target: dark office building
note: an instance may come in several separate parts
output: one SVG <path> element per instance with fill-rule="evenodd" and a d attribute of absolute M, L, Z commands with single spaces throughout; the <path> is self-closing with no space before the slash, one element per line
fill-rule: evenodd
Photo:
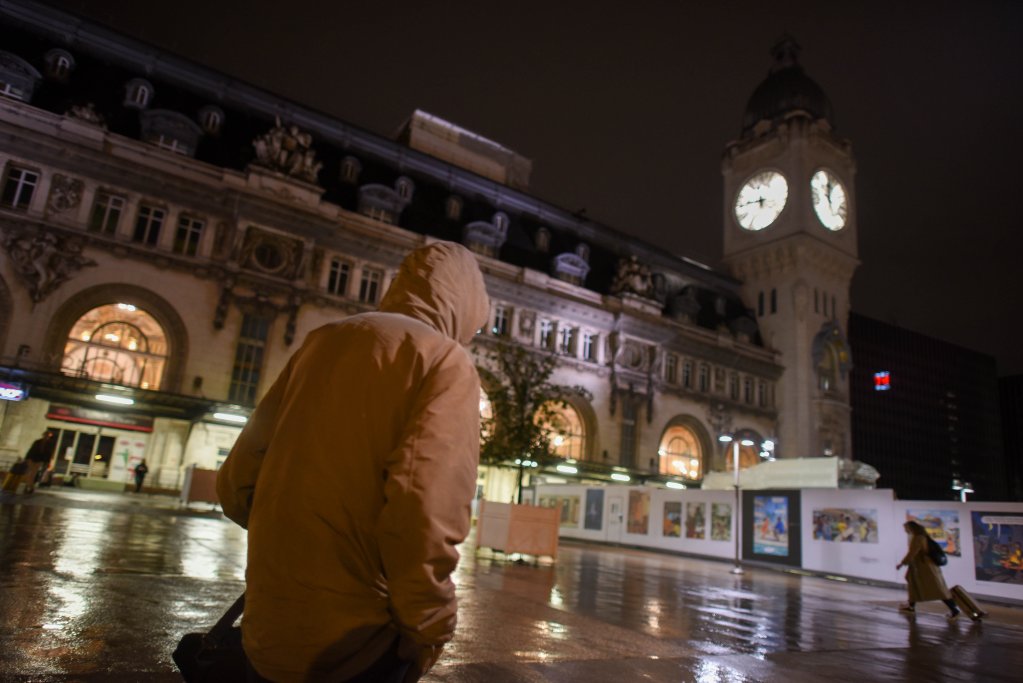
<path fill-rule="evenodd" d="M 878 487 L 894 489 L 900 499 L 935 500 L 959 499 L 960 492 L 952 487 L 966 485 L 974 491 L 967 496 L 971 500 L 1005 500 L 1010 496 L 1002 442 L 997 372 L 993 357 L 853 313 L 849 321 L 849 338 L 853 360 L 850 382 L 853 451 L 858 459 L 875 466 L 881 474 Z"/>
<path fill-rule="evenodd" d="M 999 387 L 1005 458 L 1007 473 L 1009 500 L 1023 500 L 1023 375 L 1015 375 L 999 379 Z"/>

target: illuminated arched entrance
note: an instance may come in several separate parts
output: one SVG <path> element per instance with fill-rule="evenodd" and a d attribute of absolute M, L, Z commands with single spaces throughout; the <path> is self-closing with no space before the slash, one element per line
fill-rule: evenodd
<path fill-rule="evenodd" d="M 763 439 L 756 431 L 745 429 L 736 433 L 735 439 L 739 444 L 739 469 L 741 470 L 758 465 L 762 462 L 761 451 Z M 733 452 L 734 442 L 726 444 L 727 456 L 725 460 L 726 464 L 726 471 L 734 471 L 734 457 Z M 753 445 L 743 445 L 742 441 L 750 441 Z"/>
<path fill-rule="evenodd" d="M 584 458 L 584 430 L 583 421 L 578 411 L 572 406 L 568 404 L 560 405 L 550 401 L 541 407 L 534 421 L 543 429 L 547 437 L 551 454 L 557 457 L 580 460 Z"/>
<path fill-rule="evenodd" d="M 668 428 L 662 436 L 658 451 L 659 459 L 658 472 L 662 474 L 696 480 L 702 479 L 704 467 L 704 455 L 700 440 L 692 429 L 685 425 L 677 424 Z"/>
<path fill-rule="evenodd" d="M 99 306 L 88 311 L 74 323 L 65 344 L 61 369 L 64 374 L 145 389 L 158 390 L 162 388 L 164 373 L 169 353 L 166 333 L 153 316 L 131 304 L 118 303 Z"/>

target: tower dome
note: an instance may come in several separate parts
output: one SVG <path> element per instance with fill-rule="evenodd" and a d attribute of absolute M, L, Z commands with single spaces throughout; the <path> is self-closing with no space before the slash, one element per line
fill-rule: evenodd
<path fill-rule="evenodd" d="M 742 137 L 750 137 L 757 123 L 764 120 L 775 123 L 795 112 L 802 112 L 814 119 L 825 119 L 834 128 L 834 114 L 829 100 L 819 85 L 805 74 L 798 62 L 800 47 L 792 37 L 785 36 L 770 50 L 775 62 L 766 78 L 756 89 L 748 101 L 742 122 Z"/>

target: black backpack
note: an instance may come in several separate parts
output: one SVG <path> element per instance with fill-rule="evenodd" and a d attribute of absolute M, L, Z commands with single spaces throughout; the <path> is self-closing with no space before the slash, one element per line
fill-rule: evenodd
<path fill-rule="evenodd" d="M 929 536 L 927 537 L 928 555 L 936 566 L 945 566 L 947 563 L 947 555 L 940 545 Z"/>

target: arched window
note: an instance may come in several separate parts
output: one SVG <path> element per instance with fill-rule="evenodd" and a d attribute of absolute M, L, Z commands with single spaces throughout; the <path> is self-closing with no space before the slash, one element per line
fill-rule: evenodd
<path fill-rule="evenodd" d="M 201 127 L 207 134 L 214 135 L 219 134 L 224 121 L 224 112 L 217 106 L 209 105 L 202 108 L 199 112 L 199 122 Z"/>
<path fill-rule="evenodd" d="M 65 346 L 62 368 L 64 374 L 124 385 L 156 390 L 160 389 L 168 354 L 166 334 L 157 321 L 148 313 L 130 304 L 119 303 L 101 306 L 93 309 L 80 318 L 72 328 Z"/>
<path fill-rule="evenodd" d="M 838 365 L 837 356 L 837 352 L 833 344 L 825 344 L 821 355 L 821 359 L 817 367 L 817 372 L 819 389 L 826 394 L 837 390 Z"/>
<path fill-rule="evenodd" d="M 445 208 L 446 217 L 450 220 L 460 220 L 463 207 L 463 200 L 453 194 L 446 199 Z"/>
<path fill-rule="evenodd" d="M 355 157 L 347 156 L 341 161 L 340 176 L 341 181 L 346 183 L 353 184 L 357 183 L 361 169 L 361 164 Z"/>
<path fill-rule="evenodd" d="M 414 189 L 414 184 L 412 180 L 403 176 L 397 179 L 395 183 L 395 189 L 401 199 L 406 203 L 412 200 Z"/>
<path fill-rule="evenodd" d="M 548 402 L 541 408 L 536 417 L 536 422 L 546 433 L 551 453 L 558 457 L 578 460 L 583 458 L 584 427 L 581 417 L 577 411 L 571 405 L 558 405 L 552 402 Z"/>
<path fill-rule="evenodd" d="M 545 227 L 539 227 L 535 235 L 535 246 L 537 250 L 543 253 L 548 253 L 550 246 L 550 237 L 551 239 L 550 231 Z"/>
<path fill-rule="evenodd" d="M 682 477 L 690 479 L 701 479 L 703 475 L 703 454 L 699 439 L 691 429 L 682 425 L 674 425 L 664 432 L 658 452 L 660 461 L 658 470 L 660 474 Z"/>
<path fill-rule="evenodd" d="M 130 108 L 142 109 L 146 109 L 149 105 L 152 96 L 154 92 L 153 86 L 146 80 L 140 78 L 136 78 L 129 81 L 125 86 L 125 94 L 123 105 Z"/>
<path fill-rule="evenodd" d="M 734 434 L 735 441 L 725 444 L 726 450 L 726 471 L 730 472 L 734 470 L 734 443 L 739 442 L 739 467 L 740 471 L 749 467 L 756 466 L 762 462 L 761 451 L 763 439 L 756 431 L 745 429 Z M 743 445 L 741 441 L 751 441 L 752 445 Z"/>

